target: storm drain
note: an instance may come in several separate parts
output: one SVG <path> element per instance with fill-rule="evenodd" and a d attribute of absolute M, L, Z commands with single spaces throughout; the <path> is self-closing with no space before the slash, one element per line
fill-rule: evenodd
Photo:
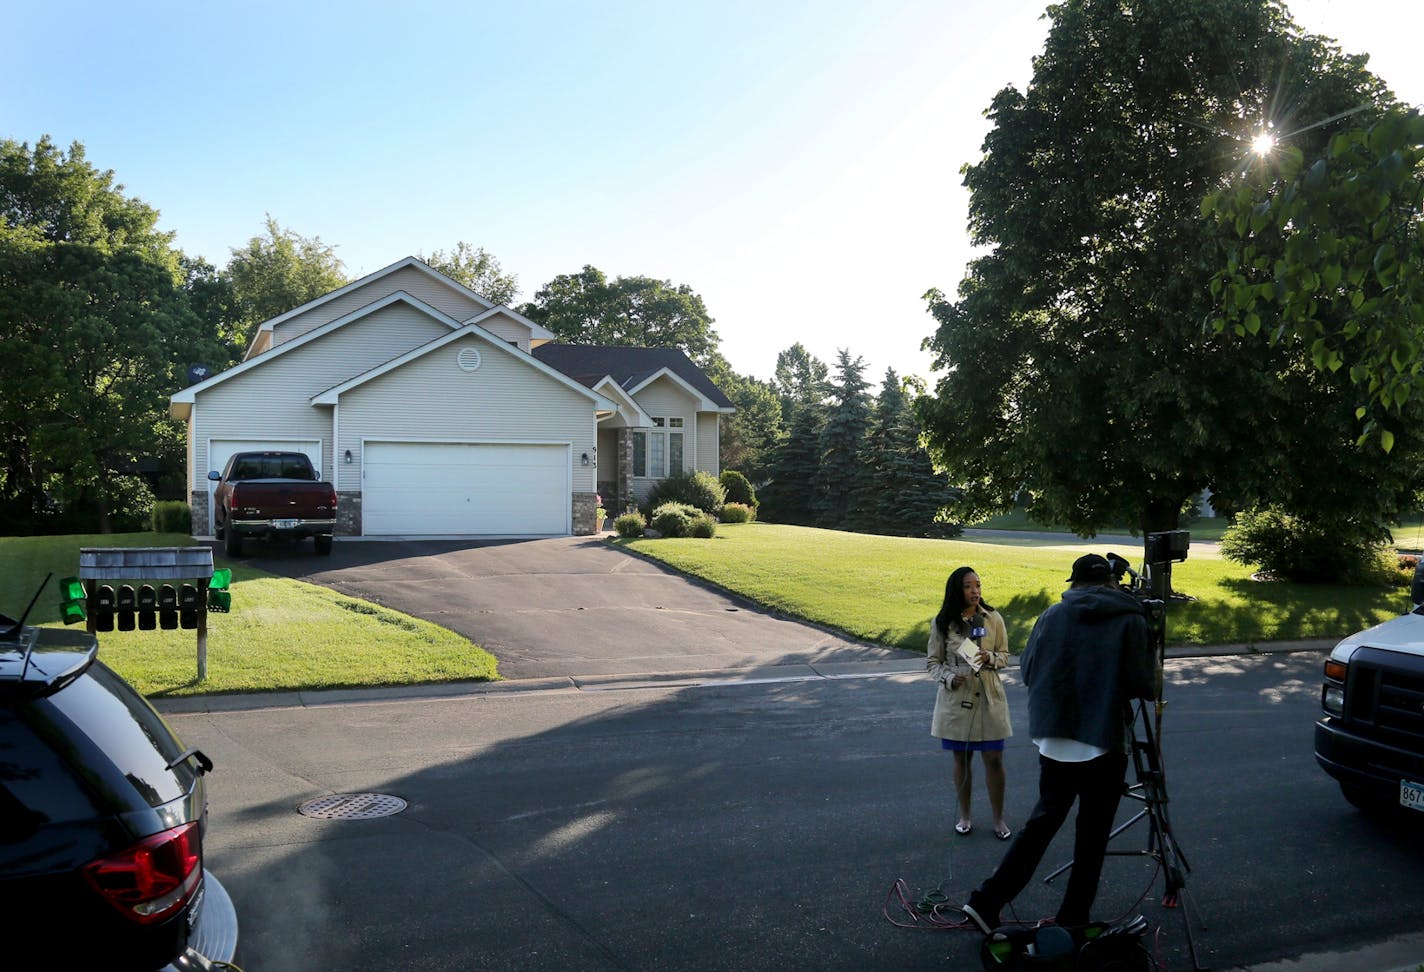
<path fill-rule="evenodd" d="M 395 796 L 375 793 L 356 793 L 352 794 L 337 794 L 308 801 L 297 807 L 300 813 L 313 818 L 349 820 L 373 819 L 393 815 L 407 808 L 407 802 Z"/>

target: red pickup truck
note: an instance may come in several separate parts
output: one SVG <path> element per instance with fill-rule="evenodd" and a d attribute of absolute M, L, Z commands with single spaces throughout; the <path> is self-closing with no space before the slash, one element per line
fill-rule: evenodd
<path fill-rule="evenodd" d="M 240 556 L 244 537 L 301 539 L 312 537 L 317 555 L 330 554 L 336 519 L 337 496 L 332 484 L 322 481 L 306 455 L 299 452 L 264 451 L 237 453 L 231 456 L 222 472 L 211 471 L 207 477 L 217 483 L 213 497 L 217 537 L 223 540 L 225 553 L 231 557 Z"/>

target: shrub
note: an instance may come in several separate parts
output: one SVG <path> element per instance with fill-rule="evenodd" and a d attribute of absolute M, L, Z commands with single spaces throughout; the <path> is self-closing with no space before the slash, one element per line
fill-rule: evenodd
<path fill-rule="evenodd" d="M 755 520 L 755 511 L 751 506 L 738 502 L 728 502 L 723 507 L 720 514 L 720 521 L 726 523 L 747 523 Z"/>
<path fill-rule="evenodd" d="M 625 538 L 635 538 L 642 537 L 646 528 L 646 521 L 640 513 L 630 512 L 621 515 L 614 520 L 614 528 L 618 536 Z"/>
<path fill-rule="evenodd" d="M 755 511 L 759 505 L 754 488 L 749 480 L 740 472 L 733 470 L 724 470 L 718 479 L 724 489 L 726 502 L 745 505 Z"/>
<path fill-rule="evenodd" d="M 664 537 L 686 537 L 693 521 L 702 517 L 703 512 L 696 507 L 686 503 L 666 502 L 654 508 L 650 522 L 651 527 Z"/>
<path fill-rule="evenodd" d="M 686 536 L 693 538 L 711 538 L 715 536 L 718 522 L 710 515 L 705 513 L 700 515 L 688 525 Z"/>
<path fill-rule="evenodd" d="M 1226 558 L 1246 566 L 1257 565 L 1270 575 L 1291 581 L 1393 584 L 1397 568 L 1378 534 L 1345 517 L 1335 516 L 1321 521 L 1294 515 L 1277 508 L 1265 508 L 1241 512 L 1223 535 L 1220 550 Z"/>
<path fill-rule="evenodd" d="M 151 530 L 156 533 L 177 533 L 190 534 L 192 529 L 190 504 L 180 501 L 159 501 L 154 504 L 151 519 Z"/>
<path fill-rule="evenodd" d="M 716 516 L 726 500 L 726 491 L 717 479 L 705 471 L 678 473 L 661 480 L 655 484 L 647 499 L 647 507 L 654 510 L 667 503 L 685 504 Z"/>

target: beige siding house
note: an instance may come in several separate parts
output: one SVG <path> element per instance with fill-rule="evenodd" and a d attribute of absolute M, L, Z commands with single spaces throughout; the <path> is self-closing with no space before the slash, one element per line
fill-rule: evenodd
<path fill-rule="evenodd" d="M 169 413 L 188 427 L 188 483 L 195 536 L 213 535 L 210 470 L 219 470 L 234 452 L 271 449 L 304 451 L 339 494 L 337 537 L 526 537 L 591 533 L 598 496 L 611 515 L 636 505 L 658 480 L 678 470 L 718 473 L 718 416 L 733 411 L 726 397 L 680 350 L 554 345 L 552 333 L 507 307 L 496 306 L 412 256 L 260 325 L 242 363 L 173 395 Z"/>

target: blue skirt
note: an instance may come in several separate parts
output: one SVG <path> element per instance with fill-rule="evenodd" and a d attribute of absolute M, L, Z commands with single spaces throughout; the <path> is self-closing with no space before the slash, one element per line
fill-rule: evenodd
<path fill-rule="evenodd" d="M 960 752 L 991 751 L 1003 751 L 1005 744 L 1004 739 L 966 742 L 955 740 L 941 739 L 942 749 Z"/>

